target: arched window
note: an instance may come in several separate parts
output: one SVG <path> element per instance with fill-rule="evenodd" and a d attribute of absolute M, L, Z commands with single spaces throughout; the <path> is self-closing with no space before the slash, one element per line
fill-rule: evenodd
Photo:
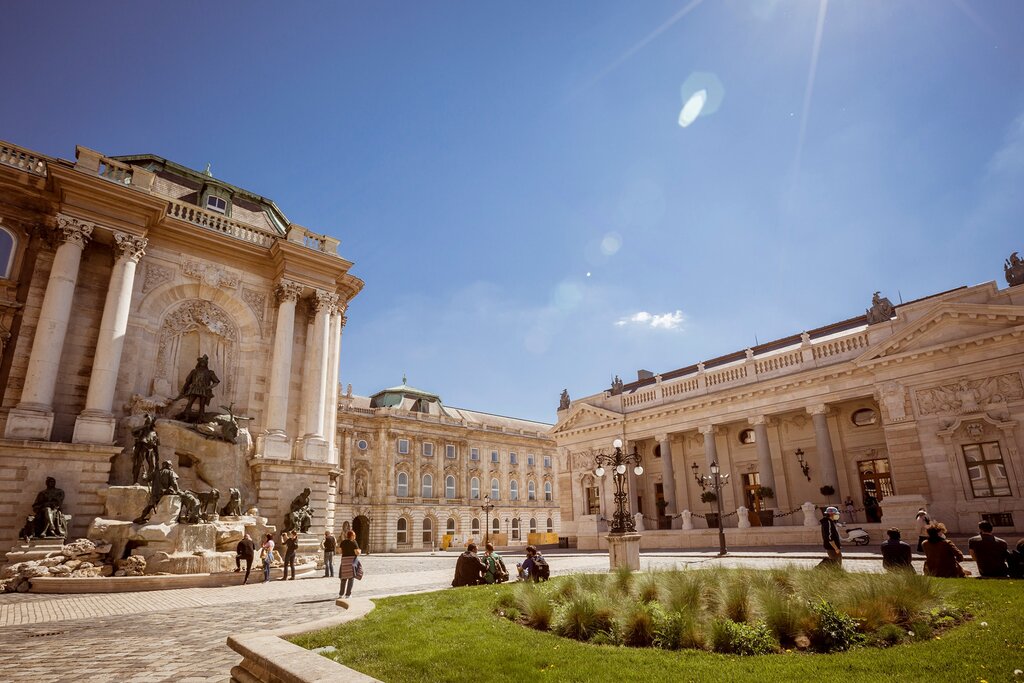
<path fill-rule="evenodd" d="M 499 481 L 496 477 L 491 480 L 491 496 L 490 496 L 492 500 L 500 500 L 500 490 Z"/>
<path fill-rule="evenodd" d="M 546 523 L 547 533 L 553 533 L 553 523 L 551 517 L 547 518 Z"/>
<path fill-rule="evenodd" d="M 544 482 L 544 500 L 549 502 L 552 501 L 552 487 L 551 482 Z"/>
<path fill-rule="evenodd" d="M 397 476 L 397 480 L 396 495 L 399 497 L 408 497 L 408 475 L 404 472 L 399 472 Z"/>
<path fill-rule="evenodd" d="M 471 498 L 475 500 L 480 499 L 480 480 L 476 477 L 471 478 Z"/>
<path fill-rule="evenodd" d="M 397 521 L 397 529 L 396 540 L 399 545 L 407 544 L 408 540 L 407 531 L 408 533 L 408 522 L 405 517 L 400 517 Z"/>
<path fill-rule="evenodd" d="M 481 527 L 479 518 L 473 518 L 471 524 L 471 530 L 474 535 L 478 535 Z"/>
<path fill-rule="evenodd" d="M 520 524 L 519 519 L 515 518 L 511 520 L 511 526 L 512 540 L 520 540 Z"/>
<path fill-rule="evenodd" d="M 456 532 L 456 520 L 450 517 L 447 521 L 446 528 L 446 535 L 454 535 Z"/>
<path fill-rule="evenodd" d="M 492 521 L 492 533 L 500 533 L 500 521 L 498 517 L 495 517 Z"/>
<path fill-rule="evenodd" d="M 16 245 L 17 243 L 14 234 L 0 225 L 0 278 L 10 278 L 15 252 Z"/>
<path fill-rule="evenodd" d="M 528 500 L 532 501 L 536 500 L 536 486 L 534 481 L 530 480 L 528 483 Z"/>
<path fill-rule="evenodd" d="M 519 496 L 519 492 L 518 483 L 515 479 L 510 482 L 510 500 L 518 500 Z"/>
<path fill-rule="evenodd" d="M 430 474 L 424 474 L 422 478 L 422 491 L 421 495 L 425 498 L 433 498 L 432 475 Z"/>
<path fill-rule="evenodd" d="M 424 546 L 430 546 L 432 543 L 432 521 L 429 517 L 423 519 L 422 534 L 422 538 Z"/>
<path fill-rule="evenodd" d="M 537 533 L 537 522 L 536 518 L 531 518 L 529 522 L 529 533 Z"/>
<path fill-rule="evenodd" d="M 456 497 L 456 481 L 454 476 L 448 475 L 445 480 L 445 498 L 452 499 Z"/>

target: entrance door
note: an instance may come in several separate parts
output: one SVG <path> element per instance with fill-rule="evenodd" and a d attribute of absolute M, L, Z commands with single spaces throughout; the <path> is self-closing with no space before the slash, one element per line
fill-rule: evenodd
<path fill-rule="evenodd" d="M 881 516 L 879 506 L 885 497 L 894 495 L 894 491 L 888 458 L 878 458 L 858 462 L 858 470 L 861 483 L 862 497 L 866 520 L 870 522 L 881 522 Z"/>
<path fill-rule="evenodd" d="M 657 512 L 658 525 L 657 529 L 671 529 L 671 519 L 665 515 L 667 502 L 664 496 L 664 488 L 662 483 L 655 483 L 655 504 Z"/>
<path fill-rule="evenodd" d="M 763 502 L 759 494 L 760 485 L 759 478 L 759 473 L 743 473 L 743 484 L 745 505 L 748 509 L 748 518 L 752 526 L 761 526 L 761 521 L 758 512 L 764 509 Z"/>
<path fill-rule="evenodd" d="M 365 516 L 360 515 L 353 519 L 352 528 L 356 535 L 356 541 L 363 553 L 369 554 L 369 530 L 370 524 L 369 519 Z"/>

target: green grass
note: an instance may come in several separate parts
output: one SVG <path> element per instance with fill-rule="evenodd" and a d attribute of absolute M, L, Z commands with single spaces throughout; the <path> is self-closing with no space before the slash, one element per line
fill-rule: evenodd
<path fill-rule="evenodd" d="M 947 593 L 947 602 L 970 609 L 973 620 L 930 637 L 924 624 L 915 633 L 914 642 L 884 648 L 862 647 L 839 654 L 788 653 L 759 656 L 721 655 L 703 651 L 620 647 L 577 642 L 511 622 L 494 613 L 497 605 L 510 603 L 508 586 L 485 586 L 382 599 L 369 617 L 343 626 L 294 638 L 293 642 L 308 648 L 333 645 L 339 649 L 331 657 L 351 667 L 389 683 L 449 681 L 754 681 L 833 680 L 848 683 L 855 681 L 1024 681 L 1012 671 L 1024 668 L 1024 582 L 968 580 L 938 580 Z M 568 577 L 551 582 L 551 590 L 559 590 L 561 582 L 574 581 L 590 587 L 605 580 Z M 703 592 L 693 585 L 676 587 L 688 599 Z M 777 572 L 766 578 L 776 581 L 786 578 Z M 752 594 L 762 587 L 752 585 Z"/>

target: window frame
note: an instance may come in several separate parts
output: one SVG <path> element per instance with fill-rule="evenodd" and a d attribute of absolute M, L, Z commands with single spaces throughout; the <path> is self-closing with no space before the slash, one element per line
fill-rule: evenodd
<path fill-rule="evenodd" d="M 553 502 L 553 488 L 550 482 L 544 482 L 544 488 L 543 486 L 544 494 L 544 502 Z"/>
<path fill-rule="evenodd" d="M 518 456 L 517 452 L 511 451 L 509 453 L 509 461 L 510 465 L 518 465 Z"/>
<path fill-rule="evenodd" d="M 1001 442 L 997 441 L 990 441 L 961 444 L 961 453 L 967 476 L 967 481 L 971 489 L 972 498 L 979 499 L 1012 497 L 1013 493 L 1007 471 L 1005 458 L 1002 453 Z M 1006 493 L 995 493 L 996 489 L 989 467 L 1002 469 L 1002 479 L 1005 483 Z M 984 480 L 987 484 L 988 494 L 979 495 L 977 487 L 974 483 L 982 477 L 973 477 L 970 471 L 976 467 L 984 476 Z M 968 458 L 967 449 L 976 449 L 982 459 L 971 462 Z M 993 446 L 998 454 L 998 459 L 988 459 L 986 446 Z"/>
<path fill-rule="evenodd" d="M 519 489 L 518 480 L 512 479 L 509 484 L 510 488 L 510 500 L 519 500 Z"/>
<path fill-rule="evenodd" d="M 500 452 L 497 450 L 491 450 L 491 463 L 500 463 Z"/>
<path fill-rule="evenodd" d="M 480 457 L 479 448 L 470 448 L 470 461 L 479 461 Z"/>
<path fill-rule="evenodd" d="M 447 475 L 445 479 L 445 499 L 452 499 L 456 498 L 456 478 L 452 475 Z"/>
<path fill-rule="evenodd" d="M 537 499 L 536 494 L 536 481 L 532 480 L 528 480 L 527 487 L 527 501 L 534 501 Z"/>
<path fill-rule="evenodd" d="M 402 516 L 398 518 L 396 525 L 396 543 L 399 545 L 406 545 L 409 543 L 408 538 L 408 531 L 409 523 L 406 517 Z"/>
<path fill-rule="evenodd" d="M 428 472 L 423 474 L 421 478 L 421 498 L 433 498 L 433 478 L 432 474 Z"/>
<path fill-rule="evenodd" d="M 409 480 L 408 473 L 401 471 L 396 475 L 396 497 L 403 498 L 409 498 Z M 405 492 L 402 494 L 403 486 Z"/>
<path fill-rule="evenodd" d="M 470 496 L 471 500 L 480 500 L 480 479 L 477 477 L 472 477 L 470 483 Z"/>
<path fill-rule="evenodd" d="M 215 194 L 209 194 L 206 199 L 205 209 L 217 213 L 224 215 L 227 215 L 228 200 Z M 224 206 L 216 206 L 211 204 L 218 203 Z"/>
<path fill-rule="evenodd" d="M 535 467 L 536 461 L 535 454 L 531 453 L 527 453 L 527 467 Z"/>
<path fill-rule="evenodd" d="M 491 500 L 500 500 L 500 482 L 498 478 L 492 478 L 490 487 L 491 493 Z"/>
<path fill-rule="evenodd" d="M 0 279 L 12 279 L 13 268 L 18 246 L 18 237 L 10 230 L 0 223 L 0 233 L 6 236 L 10 239 L 10 251 L 6 260 L 6 263 L 0 262 Z"/>
<path fill-rule="evenodd" d="M 397 451 L 399 455 L 408 455 L 410 451 L 410 443 L 409 439 L 403 438 L 399 438 L 397 441 Z"/>
<path fill-rule="evenodd" d="M 445 444 L 445 455 L 447 459 L 457 459 L 457 447 L 453 444 Z"/>
<path fill-rule="evenodd" d="M 551 456 L 549 455 L 544 455 L 543 458 L 543 464 L 544 468 L 549 469 L 552 467 L 552 463 Z"/>

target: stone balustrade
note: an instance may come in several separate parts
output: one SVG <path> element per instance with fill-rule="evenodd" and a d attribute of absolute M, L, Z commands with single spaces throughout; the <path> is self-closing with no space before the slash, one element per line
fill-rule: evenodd
<path fill-rule="evenodd" d="M 27 150 L 10 143 L 0 141 L 0 164 L 12 167 L 34 175 L 46 177 L 47 173 L 47 166 L 45 160 Z"/>
<path fill-rule="evenodd" d="M 253 227 L 232 219 L 221 214 L 203 209 L 194 205 L 187 204 L 173 200 L 168 200 L 167 215 L 194 225 L 218 232 L 231 237 L 265 247 L 269 247 L 277 237 L 273 234 Z"/>

